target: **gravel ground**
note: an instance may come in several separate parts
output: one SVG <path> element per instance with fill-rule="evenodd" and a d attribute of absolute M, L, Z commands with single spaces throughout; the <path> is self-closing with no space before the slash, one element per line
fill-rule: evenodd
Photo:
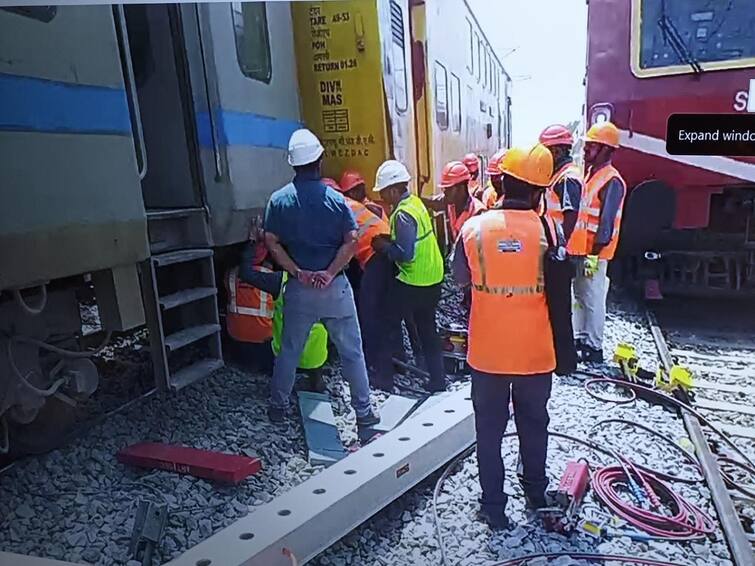
<path fill-rule="evenodd" d="M 752 306 L 749 302 L 735 301 L 715 301 L 695 303 L 682 310 L 674 300 L 657 307 L 658 317 L 675 360 L 693 371 L 696 378 L 711 382 L 730 385 L 755 391 L 755 344 L 750 338 L 755 332 L 755 320 L 751 317 Z M 730 392 L 700 388 L 695 390 L 695 398 L 752 406 L 755 397 L 752 393 Z M 733 425 L 755 429 L 755 416 L 731 411 L 720 412 L 698 408 L 701 413 L 718 425 Z M 748 533 L 755 536 L 755 506 L 753 502 L 735 498 L 734 503 Z M 727 471 L 740 483 L 755 492 L 755 477 L 739 469 L 726 466 Z M 730 439 L 753 460 L 755 460 L 755 440 L 734 436 Z M 730 449 L 705 427 L 704 429 L 715 451 L 719 455 L 735 456 Z"/>
<path fill-rule="evenodd" d="M 303 432 L 297 419 L 282 426 L 270 425 L 265 415 L 268 377 L 227 367 L 173 397 L 155 396 L 108 418 L 75 443 L 46 456 L 22 461 L 0 478 L 0 550 L 99 564 L 126 564 L 135 508 L 139 498 L 168 502 L 171 514 L 158 558 L 167 560 L 321 470 L 307 464 Z M 539 551 L 575 550 L 638 555 L 697 565 L 731 564 L 720 531 L 713 540 L 684 544 L 661 542 L 637 543 L 625 538 L 597 541 L 583 534 L 569 538 L 545 533 L 525 518 L 519 483 L 507 481 L 507 491 L 514 495 L 507 510 L 516 527 L 506 534 L 493 533 L 475 518 L 479 493 L 476 462 L 473 455 L 448 479 L 438 503 L 450 564 L 480 565 Z M 313 564 L 440 565 L 440 555 L 432 521 L 431 496 L 437 473 L 320 555 Z M 261 456 L 264 471 L 236 487 L 221 487 L 199 479 L 160 471 L 148 473 L 118 465 L 114 454 L 125 445 L 148 440 L 176 443 L 228 452 Z M 636 419 L 677 440 L 686 437 L 681 421 L 666 411 L 639 401 L 631 405 L 614 407 L 588 398 L 577 379 L 556 379 L 551 404 L 552 429 L 586 437 L 592 424 L 609 416 Z M 620 340 L 634 343 L 647 368 L 657 365 L 654 346 L 641 314 L 633 311 L 631 303 L 614 297 L 607 322 L 606 357 Z M 695 474 L 644 434 L 614 426 L 597 433 L 596 440 L 612 443 L 619 451 L 654 468 L 676 474 Z M 348 392 L 335 366 L 325 373 L 342 439 L 347 446 L 356 444 L 354 416 L 350 408 Z M 584 455 L 596 463 L 609 463 L 572 444 L 554 439 L 550 443 L 549 468 L 551 477 L 558 478 L 566 462 Z M 706 488 L 698 485 L 678 490 L 715 516 Z M 438 319 L 445 324 L 457 319 L 461 297 L 458 293 L 445 300 Z M 516 440 L 502 446 L 508 469 L 512 469 L 516 458 Z M 397 383 L 419 387 L 416 379 L 399 378 Z M 374 394 L 374 402 L 378 407 L 386 395 Z"/>
<path fill-rule="evenodd" d="M 576 534 L 569 538 L 543 531 L 526 517 L 521 489 L 510 473 L 505 490 L 514 496 L 509 501 L 507 512 L 515 527 L 507 533 L 493 533 L 475 518 L 480 494 L 475 456 L 470 456 L 446 482 L 438 502 L 449 565 L 492 565 L 501 560 L 539 552 L 573 551 L 610 553 L 646 557 L 699 566 L 732 564 L 720 529 L 711 540 L 689 543 L 654 541 L 647 543 L 634 542 L 625 537 L 598 541 L 585 534 Z M 442 564 L 432 519 L 432 490 L 439 474 L 435 474 L 319 556 L 313 563 L 321 565 L 377 565 Z M 614 406 L 594 400 L 585 393 L 579 380 L 571 378 L 556 378 L 550 406 L 552 430 L 563 431 L 575 436 L 588 437 L 593 424 L 605 418 L 624 418 L 641 422 L 676 440 L 687 438 L 682 422 L 671 413 L 642 401 L 623 406 Z M 644 433 L 621 425 L 609 425 L 593 437 L 600 442 L 609 443 L 621 453 L 658 470 L 687 477 L 696 477 L 696 472 Z M 611 302 L 606 331 L 605 354 L 609 360 L 617 343 L 630 342 L 636 346 L 644 367 L 655 368 L 658 363 L 656 350 L 642 314 L 634 309 L 631 302 L 614 296 Z M 553 481 L 559 477 L 567 462 L 583 456 L 595 464 L 611 464 L 605 458 L 591 454 L 589 450 L 554 437 L 550 442 L 548 470 Z M 715 518 L 715 512 L 707 488 L 700 483 L 691 487 L 677 483 L 676 489 Z M 511 470 L 516 464 L 517 442 L 513 439 L 504 443 L 503 452 L 507 468 Z M 584 508 L 593 513 L 595 501 L 589 493 Z M 516 430 L 512 420 L 508 431 Z M 570 564 L 569 559 L 558 564 Z"/>

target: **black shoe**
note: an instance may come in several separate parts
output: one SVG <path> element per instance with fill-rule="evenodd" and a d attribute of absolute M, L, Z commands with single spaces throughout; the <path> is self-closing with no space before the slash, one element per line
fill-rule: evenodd
<path fill-rule="evenodd" d="M 358 427 L 362 428 L 366 428 L 371 427 L 380 423 L 381 419 L 374 411 L 370 410 L 370 412 L 363 416 L 357 416 L 356 421 Z"/>
<path fill-rule="evenodd" d="M 318 373 L 314 375 L 310 375 L 308 378 L 308 390 L 314 392 L 319 393 L 323 393 L 327 392 L 327 386 L 322 374 L 318 372 Z"/>
<path fill-rule="evenodd" d="M 279 424 L 285 422 L 285 416 L 286 412 L 284 409 L 270 406 L 267 411 L 268 418 L 272 423 Z"/>
<path fill-rule="evenodd" d="M 597 349 L 590 347 L 592 346 L 585 345 L 581 351 L 580 361 L 586 363 L 603 363 L 604 359 L 602 349 Z"/>
<path fill-rule="evenodd" d="M 477 518 L 489 526 L 493 530 L 501 531 L 502 530 L 508 530 L 510 527 L 510 523 L 502 507 L 495 507 L 483 505 L 477 513 Z"/>
<path fill-rule="evenodd" d="M 370 381 L 370 386 L 374 389 L 382 391 L 391 394 L 393 393 L 395 388 L 395 384 L 393 380 L 383 380 L 375 379 Z"/>
<path fill-rule="evenodd" d="M 444 392 L 448 389 L 445 383 L 436 383 L 430 382 L 426 389 L 433 394 Z"/>

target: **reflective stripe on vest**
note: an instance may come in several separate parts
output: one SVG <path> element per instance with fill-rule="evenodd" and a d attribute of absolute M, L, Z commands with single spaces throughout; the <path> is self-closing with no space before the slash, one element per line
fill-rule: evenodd
<path fill-rule="evenodd" d="M 227 312 L 240 315 L 261 317 L 263 318 L 272 319 L 273 315 L 273 300 L 270 294 L 246 284 L 238 278 L 239 267 L 236 267 L 228 272 L 228 282 L 229 302 L 227 306 Z M 239 284 L 244 285 L 253 292 L 251 298 L 252 302 L 239 305 Z M 269 273 L 273 271 L 262 266 L 253 266 L 253 270 Z"/>
<path fill-rule="evenodd" d="M 429 213 L 422 202 L 417 196 L 411 194 L 399 202 L 391 216 L 390 225 L 392 239 L 396 240 L 396 219 L 399 212 L 404 212 L 413 218 L 417 225 L 417 236 L 413 259 L 407 262 L 397 263 L 399 270 L 398 279 L 407 285 L 423 287 L 437 284 L 442 281 L 444 274 L 444 263 L 433 228 Z"/>
<path fill-rule="evenodd" d="M 573 179 L 578 182 L 582 187 L 582 174 L 578 167 L 571 163 L 565 165 L 555 174 L 551 183 L 547 188 L 545 193 L 546 215 L 562 225 L 564 219 L 562 207 L 562 200 L 555 189 L 558 184 L 567 179 Z"/>
<path fill-rule="evenodd" d="M 374 254 L 371 243 L 373 238 L 380 234 L 388 234 L 390 230 L 388 223 L 384 220 L 378 217 L 363 204 L 347 197 L 346 200 L 355 217 L 358 228 L 357 242 L 356 247 L 355 256 L 363 270 Z"/>
<path fill-rule="evenodd" d="M 597 173 L 586 180 L 581 209 L 574 232 L 579 232 L 578 238 L 582 241 L 576 250 L 576 255 L 591 255 L 596 235 L 599 229 L 601 212 L 600 191 L 605 186 L 614 178 L 618 179 L 622 184 L 624 191 L 615 219 L 610 243 L 602 248 L 599 254 L 599 258 L 609 260 L 613 258 L 618 244 L 624 202 L 627 194 L 626 184 L 620 174 L 611 164 L 602 167 Z"/>
<path fill-rule="evenodd" d="M 555 354 L 548 310 L 545 294 L 544 263 L 549 244 L 540 219 L 535 211 L 507 210 L 488 211 L 468 221 L 462 229 L 461 237 L 471 274 L 472 288 L 472 304 L 469 321 L 468 364 L 476 370 L 494 374 L 521 375 L 548 373 L 555 368 Z M 548 220 L 552 235 L 556 233 L 552 221 Z"/>
<path fill-rule="evenodd" d="M 456 240 L 465 222 L 470 218 L 479 214 L 485 210 L 485 207 L 479 199 L 469 196 L 467 207 L 463 210 L 461 214 L 457 216 L 455 206 L 450 203 L 447 207 L 447 212 L 451 229 L 451 235 L 453 240 Z"/>

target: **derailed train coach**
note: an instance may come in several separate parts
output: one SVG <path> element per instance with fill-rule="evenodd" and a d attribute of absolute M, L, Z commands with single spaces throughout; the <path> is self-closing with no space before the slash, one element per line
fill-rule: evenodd
<path fill-rule="evenodd" d="M 325 173 L 336 175 L 347 166 L 362 170 L 369 183 L 379 162 L 392 156 L 404 160 L 419 178 L 415 191 L 433 192 L 439 164 L 469 147 L 483 156 L 508 143 L 510 127 L 510 82 L 465 1 L 443 2 L 459 17 L 439 18 L 437 2 L 378 0 L 371 2 L 257 2 L 232 4 L 8 7 L 0 12 L 0 197 L 0 452 L 40 452 L 57 444 L 78 404 L 95 392 L 99 379 L 97 367 L 82 348 L 81 296 L 94 294 L 104 341 L 112 333 L 129 332 L 147 324 L 156 387 L 175 392 L 222 366 L 221 321 L 224 299 L 219 279 L 236 260 L 238 249 L 248 238 L 250 219 L 260 214 L 270 194 L 292 178 L 285 159 L 288 137 L 303 124 L 320 134 L 328 150 Z M 463 32 L 464 51 L 440 39 Z"/>
<path fill-rule="evenodd" d="M 638 281 L 657 280 L 661 293 L 732 297 L 752 295 L 755 287 L 755 158 L 731 156 L 671 156 L 665 146 L 667 119 L 672 113 L 755 113 L 755 17 L 750 0 L 666 2 L 662 0 L 606 0 L 588 5 L 587 107 L 586 118 L 588 125 L 608 118 L 621 129 L 621 147 L 615 155 L 615 164 L 625 177 L 630 189 L 624 214 L 619 253 L 627 258 L 625 275 Z"/>

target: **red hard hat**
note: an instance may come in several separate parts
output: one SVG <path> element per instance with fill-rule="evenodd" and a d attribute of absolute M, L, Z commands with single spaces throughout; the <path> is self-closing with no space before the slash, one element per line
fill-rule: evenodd
<path fill-rule="evenodd" d="M 363 177 L 358 171 L 352 170 L 345 170 L 340 180 L 340 185 L 343 192 L 347 192 L 357 186 L 361 184 L 366 184 L 366 183 Z"/>
<path fill-rule="evenodd" d="M 441 175 L 441 181 L 439 186 L 442 188 L 448 188 L 461 183 L 469 181 L 471 178 L 470 171 L 464 163 L 457 161 L 453 161 L 446 164 L 443 169 Z"/>
<path fill-rule="evenodd" d="M 340 192 L 344 192 L 344 191 L 340 185 L 334 179 L 325 177 L 321 179 L 321 180 L 323 184 Z"/>
<path fill-rule="evenodd" d="M 502 160 L 506 153 L 506 149 L 500 149 L 489 159 L 486 170 L 487 174 L 493 176 L 501 175 L 502 173 L 500 168 L 500 164 Z"/>
<path fill-rule="evenodd" d="M 544 129 L 539 138 L 539 142 L 547 147 L 559 145 L 564 145 L 573 146 L 574 140 L 572 133 L 567 128 L 562 125 L 551 125 Z"/>
<path fill-rule="evenodd" d="M 479 164 L 478 157 L 473 153 L 469 153 L 464 156 L 463 160 L 463 164 L 467 167 L 470 173 L 475 172 L 479 170 Z"/>

